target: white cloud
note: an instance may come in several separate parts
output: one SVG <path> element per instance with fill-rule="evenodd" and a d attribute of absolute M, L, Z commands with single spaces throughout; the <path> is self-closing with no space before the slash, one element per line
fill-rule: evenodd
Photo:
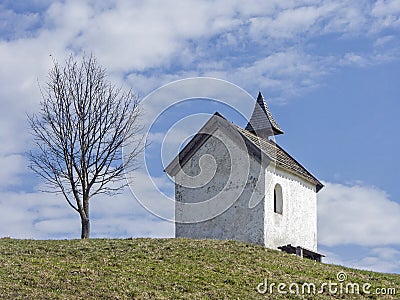
<path fill-rule="evenodd" d="M 142 4 L 126 1 L 117 1 L 104 4 L 73 0 L 62 2 L 53 2 L 44 14 L 43 24 L 35 28 L 36 36 L 0 43 L 3 75 L 1 79 L 8 86 L 12 96 L 8 95 L 3 98 L 33 98 L 24 96 L 37 91 L 36 80 L 37 75 L 43 76 L 51 63 L 48 56 L 51 52 L 56 57 L 62 59 L 70 49 L 93 51 L 110 72 L 120 77 L 122 71 L 134 74 L 129 81 L 137 89 L 146 93 L 168 81 L 190 76 L 198 76 L 219 75 L 226 79 L 234 79 L 237 84 L 253 89 L 266 88 L 276 88 L 279 93 L 286 93 L 288 85 L 296 93 L 307 87 L 314 87 L 318 82 L 309 78 L 299 83 L 298 79 L 307 74 L 320 82 L 321 69 L 329 72 L 336 59 L 325 58 L 329 63 L 315 68 L 321 61 L 321 57 L 310 55 L 304 52 L 304 44 L 307 39 L 333 32 L 341 34 L 366 34 L 369 26 L 373 26 L 373 20 L 368 11 L 368 6 L 361 3 L 351 4 L 345 1 L 271 1 L 261 4 L 256 1 L 242 2 L 236 1 L 227 6 L 224 1 L 206 2 L 189 1 L 172 4 L 164 1 L 153 1 Z M 268 46 L 251 61 L 237 64 L 236 55 L 244 55 L 240 52 L 221 58 L 221 54 L 234 49 L 231 45 L 238 45 L 239 49 L 252 47 L 248 40 L 249 34 L 253 37 L 253 43 Z M 285 82 L 273 76 L 267 77 L 261 73 L 247 74 L 249 79 L 242 79 L 241 75 L 246 75 L 246 70 L 252 71 L 251 65 L 258 66 L 264 62 L 263 71 L 274 75 L 277 71 L 288 70 L 297 75 L 289 77 Z M 279 70 L 263 60 L 273 59 L 279 65 L 285 64 Z M 313 66 L 305 72 L 300 66 Z M 377 4 L 375 10 L 382 11 L 379 7 L 386 3 Z M 294 62 L 292 53 L 300 53 Z M 279 38 L 271 42 L 271 37 Z M 288 41 L 285 37 L 292 37 Z M 25 55 L 28 48 L 29 55 Z M 380 55 L 384 54 L 381 48 Z M 305 37 L 299 38 L 298 34 Z"/>
<path fill-rule="evenodd" d="M 378 32 L 384 29 L 391 28 L 400 28 L 400 2 L 397 0 L 379 0 L 375 2 L 370 14 L 374 17 L 374 23 L 371 28 L 371 32 Z"/>
<path fill-rule="evenodd" d="M 170 238 L 174 237 L 174 225 L 172 223 L 154 218 L 139 216 L 132 216 L 129 218 L 125 218 L 119 219 L 115 218 L 109 219 L 95 219 L 92 223 L 93 229 L 96 230 L 92 233 L 92 237 L 113 237 L 117 238 L 138 237 L 166 238 Z"/>
<path fill-rule="evenodd" d="M 187 40 L 204 39 L 240 25 L 241 21 L 233 17 L 234 12 L 226 6 L 221 5 L 221 2 L 213 3 L 190 1 L 171 3 L 163 1 L 154 1 L 138 5 L 138 2 L 117 1 L 112 9 L 98 10 L 94 8 L 90 11 L 87 5 L 67 2 L 52 13 L 52 20 L 62 20 L 55 24 L 64 27 L 74 24 L 72 29 L 77 33 L 71 41 L 72 48 L 96 49 L 96 53 L 101 61 L 115 69 L 123 71 L 136 70 L 142 70 L 153 67 L 166 67 L 172 63 L 171 58 L 179 58 L 187 45 Z M 77 18 L 77 13 L 70 14 L 70 12 L 83 11 Z"/>
<path fill-rule="evenodd" d="M 27 193 L 19 192 L 2 192 L 0 202 L 0 237 L 7 236 L 15 238 L 32 238 L 36 239 L 59 238 L 80 238 L 80 217 L 67 203 L 61 195 L 38 192 Z M 148 212 L 138 203 L 128 189 L 122 194 L 109 197 L 105 196 L 93 198 L 90 205 L 91 219 L 91 236 L 96 237 L 136 237 L 140 236 L 163 237 L 174 237 L 174 227 L 173 223 L 159 219 Z M 141 182 L 137 181 L 133 188 L 138 190 L 142 188 Z M 160 198 L 157 193 L 153 194 L 147 192 L 147 196 L 157 197 L 155 201 Z M 170 212 L 173 206 L 162 208 L 166 212 Z M 163 202 L 157 205 L 162 206 Z"/>
<path fill-rule="evenodd" d="M 257 15 L 250 19 L 250 32 L 253 38 L 266 37 L 276 39 L 294 39 L 298 42 L 296 38 L 306 36 L 321 36 L 325 34 L 336 33 L 345 36 L 368 32 L 372 21 L 369 14 L 369 8 L 367 3 L 342 1 L 301 1 L 285 5 L 277 5 L 276 10 L 260 11 Z M 290 3 L 290 1 L 282 1 L 282 3 Z"/>
<path fill-rule="evenodd" d="M 378 272 L 396 273 L 400 272 L 400 239 L 397 232 L 400 225 L 400 204 L 390 200 L 388 195 L 383 191 L 375 187 L 366 186 L 361 183 L 353 185 L 348 185 L 329 183 L 324 183 L 326 187 L 318 194 L 318 229 L 319 251 L 325 255 L 324 262 L 337 265 Z"/>
<path fill-rule="evenodd" d="M 325 263 L 330 264 L 340 265 L 344 266 L 349 264 L 348 263 L 344 261 L 342 257 L 333 251 L 326 249 L 328 248 L 322 247 L 318 247 L 318 252 L 324 255 L 325 257 L 321 260 Z"/>
<path fill-rule="evenodd" d="M 48 238 L 52 236 L 57 236 L 58 228 L 53 229 L 53 225 L 58 224 L 60 219 L 68 218 L 71 222 L 68 224 L 64 223 L 66 230 L 71 234 L 74 230 L 79 228 L 79 216 L 72 211 L 61 197 L 52 194 L 34 193 L 12 192 L 3 192 L 1 195 L 0 204 L 1 208 L 0 213 L 0 236 L 9 236 L 15 238 Z M 66 233 L 63 237 L 70 237 Z"/>
<path fill-rule="evenodd" d="M 174 223 L 160 219 L 156 216 L 149 212 L 136 200 L 131 191 L 127 189 L 124 193 L 109 197 L 99 197 L 93 200 L 91 204 L 92 216 L 92 220 L 91 224 L 93 237 L 174 237 Z M 154 200 L 159 208 L 159 211 L 163 211 L 165 215 L 171 216 L 174 207 L 172 203 L 168 203 L 162 202 L 163 198 L 158 191 L 153 191 L 147 186 L 143 184 L 147 181 L 143 181 L 136 173 L 136 179 L 133 183 L 132 188 L 135 192 L 135 194 Z M 161 184 L 159 179 L 154 178 L 155 182 Z M 143 201 L 142 197 L 140 200 Z"/>
<path fill-rule="evenodd" d="M 363 254 L 357 255 L 359 256 L 355 258 L 353 254 L 351 258 L 346 257 L 346 254 L 340 255 L 334 251 L 338 251 L 338 249 L 331 251 L 321 247 L 320 251 L 326 256 L 323 260 L 324 263 L 339 265 L 359 269 L 373 271 L 377 272 L 392 273 L 400 273 L 400 252 L 397 248 L 391 247 L 372 247 L 360 250 L 352 250 L 352 252 L 360 251 Z"/>
<path fill-rule="evenodd" d="M 293 96 L 319 85 L 319 78 L 329 72 L 329 63 L 331 58 L 326 58 L 315 56 L 311 56 L 298 49 L 290 48 L 283 51 L 274 53 L 265 57 L 255 61 L 250 65 L 237 68 L 235 73 L 227 72 L 223 75 L 237 84 L 241 83 L 247 86 L 252 85 L 256 87 L 264 86 L 267 92 L 265 96 L 269 98 L 272 93 L 273 97 L 285 102 Z"/>
<path fill-rule="evenodd" d="M 394 248 L 372 248 L 372 250 L 364 257 L 358 260 L 350 262 L 350 265 L 356 268 L 360 269 L 369 270 L 377 272 L 384 272 L 386 273 L 399 272 L 400 268 L 400 251 Z"/>
<path fill-rule="evenodd" d="M 340 184 L 326 183 L 324 189 L 319 193 L 318 212 L 318 220 L 319 240 L 320 244 L 328 246 L 351 244 L 367 246 L 400 245 L 400 237 L 397 230 L 400 226 L 400 204 L 389 199 L 389 196 L 383 191 L 378 188 L 358 185 L 352 186 L 348 186 Z"/>
<path fill-rule="evenodd" d="M 321 83 L 320 78 L 333 70 L 331 64 L 334 59 L 331 57 L 326 57 L 312 56 L 296 48 L 289 48 L 284 51 L 279 51 L 266 56 L 262 56 L 248 64 L 233 67 L 232 65 L 221 66 L 221 62 L 202 62 L 198 67 L 198 71 L 179 71 L 174 74 L 165 74 L 161 75 L 155 74 L 145 76 L 138 73 L 131 73 L 128 77 L 128 81 L 134 86 L 138 86 L 142 95 L 146 91 L 150 91 L 162 85 L 173 81 L 190 77 L 202 76 L 226 80 L 231 82 L 241 87 L 252 87 L 247 91 L 255 96 L 255 92 L 259 90 L 263 90 L 268 99 L 273 98 L 273 101 L 286 101 L 294 96 L 316 87 Z M 170 100 L 164 97 L 165 103 L 161 101 L 159 104 L 163 105 Z M 228 95 L 224 95 L 220 93 L 221 99 L 226 99 Z M 197 90 L 192 89 L 194 95 L 198 94 Z M 245 109 L 241 109 L 240 112 L 245 112 Z M 202 85 L 199 89 L 205 89 Z M 272 93 L 274 97 L 269 97 Z M 178 94 L 176 99 L 180 99 Z"/>
<path fill-rule="evenodd" d="M 250 31 L 253 38 L 256 39 L 267 36 L 274 38 L 291 38 L 297 34 L 302 34 L 308 32 L 321 15 L 319 9 L 313 6 L 304 6 L 302 7 L 293 8 L 281 11 L 276 16 L 258 17 L 250 19 L 251 24 Z"/>
<path fill-rule="evenodd" d="M 374 41 L 374 46 L 377 47 L 381 47 L 390 42 L 394 40 L 396 38 L 392 35 L 386 35 L 388 36 L 384 36 L 377 38 L 375 42 Z"/>
<path fill-rule="evenodd" d="M 361 67 L 363 67 L 371 63 L 371 60 L 368 59 L 360 55 L 353 53 L 346 53 L 341 61 L 341 64 L 346 65 L 355 65 Z"/>
<path fill-rule="evenodd" d="M 26 165 L 25 159 L 21 155 L 15 154 L 0 156 L 0 191 L 4 189 L 10 188 L 21 183 L 22 181 L 20 176 L 27 171 L 25 167 Z"/>
<path fill-rule="evenodd" d="M 40 18 L 39 14 L 35 13 L 22 14 L 14 12 L 13 10 L 7 8 L 0 4 L 0 17 L 1 27 L 0 32 L 4 39 L 16 39 L 26 37 L 31 35 L 30 29 L 34 26 L 39 23 L 39 18 Z"/>
<path fill-rule="evenodd" d="M 375 3 L 372 10 L 372 14 L 378 16 L 387 16 L 394 15 L 400 13 L 400 2 L 397 0 L 379 0 L 375 2 Z"/>

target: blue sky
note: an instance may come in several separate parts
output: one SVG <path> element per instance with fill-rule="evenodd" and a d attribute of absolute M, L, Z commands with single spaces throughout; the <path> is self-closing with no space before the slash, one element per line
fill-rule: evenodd
<path fill-rule="evenodd" d="M 286 134 L 276 137 L 278 143 L 326 184 L 319 194 L 319 250 L 328 255 L 325 261 L 372 270 L 400 273 L 400 191 L 398 187 L 400 142 L 398 131 L 400 127 L 400 0 L 376 1 L 290 1 L 145 1 L 24 1 L 12 0 L 0 2 L 0 235 L 21 238 L 79 238 L 79 217 L 60 197 L 39 192 L 41 183 L 29 171 L 24 153 L 31 148 L 31 138 L 27 129 L 26 114 L 37 111 L 40 99 L 38 83 L 44 83 L 52 61 L 50 55 L 61 62 L 71 53 L 93 52 L 114 83 L 133 88 L 142 99 L 155 89 L 173 81 L 198 76 L 213 77 L 231 82 L 256 97 L 259 90 L 263 92 L 276 119 Z M 173 237 L 173 225 L 147 212 L 128 191 L 118 197 L 94 199 L 92 203 L 92 237 L 125 237 L 136 236 Z M 197 100 L 189 104 L 171 107 L 171 115 L 178 121 L 186 116 L 201 115 L 187 120 L 174 136 L 172 151 L 164 143 L 167 158 L 187 136 L 199 129 L 206 118 L 217 109 L 229 119 L 244 126 L 236 113 L 219 104 Z M 165 194 L 171 194 L 171 181 L 161 172 L 160 153 L 154 146 L 147 151 L 154 181 Z M 144 178 L 146 173 L 139 173 L 133 191 L 148 199 L 157 199 L 159 193 Z M 249 100 L 241 102 L 230 97 L 228 104 L 246 113 L 253 108 Z M 169 129 L 167 122 L 160 122 L 151 136 L 157 140 Z M 172 103 L 161 97 L 146 117 L 153 121 L 155 107 L 165 108 Z M 199 86 L 190 91 L 198 97 L 204 87 Z M 172 209 L 167 205 L 159 209 L 169 215 Z M 177 91 L 169 91 L 178 100 Z"/>

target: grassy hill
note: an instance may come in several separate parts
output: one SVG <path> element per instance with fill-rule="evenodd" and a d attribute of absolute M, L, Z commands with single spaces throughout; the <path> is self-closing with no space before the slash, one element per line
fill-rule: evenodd
<path fill-rule="evenodd" d="M 359 299 L 400 299 L 400 275 L 375 273 L 319 263 L 262 247 L 231 241 L 175 239 L 137 239 L 49 240 L 45 241 L 29 240 L 17 240 L 6 238 L 0 240 L 0 299 L 28 299 L 196 299 Z M 323 294 L 318 293 L 325 282 L 341 283 L 337 278 L 338 272 L 345 272 L 347 279 L 342 282 L 343 291 L 340 295 L 340 284 L 337 293 L 330 293 L 327 285 Z M 382 287 L 396 289 L 396 296 L 383 296 L 375 294 L 375 290 Z M 266 280 L 269 287 L 273 283 L 272 293 L 268 290 L 264 295 L 257 292 L 257 286 Z M 345 284 L 359 284 L 360 294 L 346 294 Z M 316 295 L 308 295 L 307 285 L 303 295 L 301 287 L 304 283 L 313 283 L 316 287 Z M 370 295 L 362 292 L 362 284 L 370 284 Z M 280 288 L 288 294 L 279 294 L 277 286 L 281 283 L 287 284 L 285 288 Z M 299 287 L 299 295 L 289 293 L 289 284 L 294 292 Z M 261 284 L 258 289 L 263 290 L 266 284 Z"/>

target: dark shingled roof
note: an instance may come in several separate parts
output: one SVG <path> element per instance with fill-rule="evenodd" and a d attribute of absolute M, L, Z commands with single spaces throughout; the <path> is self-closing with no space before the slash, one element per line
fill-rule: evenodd
<path fill-rule="evenodd" d="M 245 129 L 256 134 L 258 136 L 265 137 L 273 135 L 278 135 L 284 133 L 273 117 L 269 109 L 261 92 L 259 92 L 254 109 L 253 113 Z"/>
<path fill-rule="evenodd" d="M 309 172 L 298 162 L 277 144 L 267 138 L 264 138 L 257 136 L 253 133 L 234 124 L 227 121 L 228 120 L 218 113 L 215 113 L 207 122 L 203 127 L 204 128 L 213 120 L 218 117 L 222 124 L 235 130 L 246 140 L 257 149 L 261 150 L 266 155 L 278 166 L 294 174 L 303 178 L 316 186 L 317 193 L 323 186 L 323 184 Z M 202 144 L 211 135 L 206 133 L 199 133 L 203 130 L 201 129 L 185 147 L 180 152 L 174 159 L 164 170 L 173 177 L 176 174 L 174 169 L 176 165 L 184 165 L 191 156 Z"/>
<path fill-rule="evenodd" d="M 241 128 L 233 124 L 239 131 L 242 135 L 248 139 L 260 149 L 268 156 L 279 166 L 296 174 L 302 177 L 308 181 L 316 185 L 317 193 L 323 186 L 323 184 L 309 172 L 298 162 L 276 143 L 268 139 L 265 139 L 257 136 L 247 130 Z"/>

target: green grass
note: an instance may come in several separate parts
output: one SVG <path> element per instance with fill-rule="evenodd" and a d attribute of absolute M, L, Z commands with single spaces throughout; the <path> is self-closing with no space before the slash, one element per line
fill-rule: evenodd
<path fill-rule="evenodd" d="M 258 246 L 231 241 L 176 239 L 123 239 L 61 240 L 17 240 L 6 238 L 0 240 L 0 299 L 170 299 L 400 299 L 400 275 L 377 273 L 318 263 Z M 275 286 L 273 293 L 259 294 L 256 289 L 258 284 L 266 279 L 271 283 L 281 283 L 297 285 L 301 288 L 302 283 L 314 283 L 318 290 L 324 282 L 338 282 L 335 275 L 342 270 L 348 275 L 346 282 L 357 283 L 361 286 L 369 282 L 371 294 L 351 294 L 339 293 L 333 294 L 326 290 L 323 294 L 307 295 L 279 294 Z M 377 296 L 374 292 L 377 287 L 396 288 L 396 296 Z"/>

